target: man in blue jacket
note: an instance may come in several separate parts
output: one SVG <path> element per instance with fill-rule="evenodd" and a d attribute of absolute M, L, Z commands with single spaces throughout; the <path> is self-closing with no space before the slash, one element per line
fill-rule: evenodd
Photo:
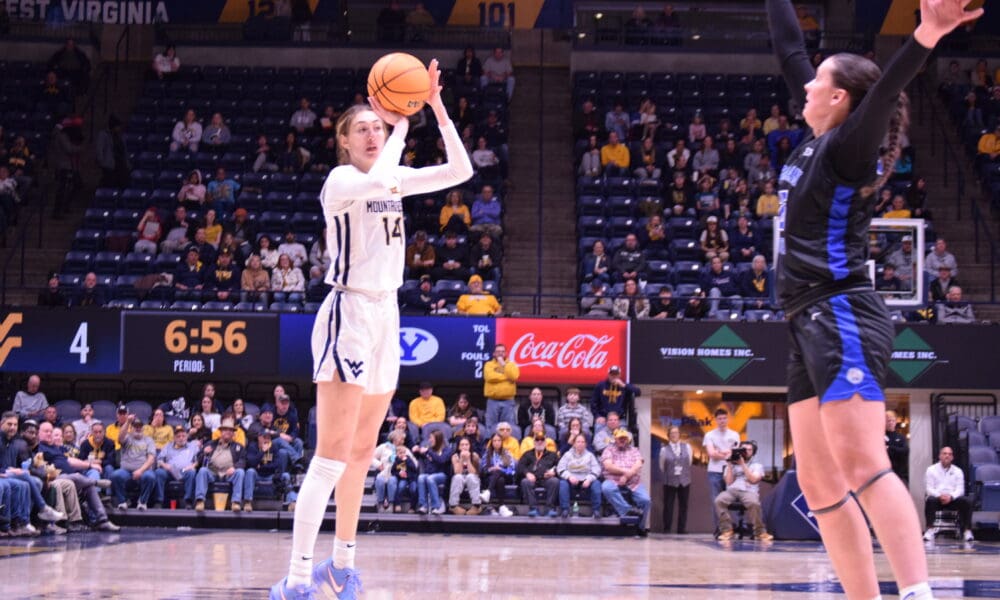
<path fill-rule="evenodd" d="M 616 412 L 621 419 L 629 425 L 634 427 L 635 423 L 634 406 L 634 399 L 640 392 L 639 388 L 624 381 L 619 366 L 614 365 L 609 368 L 608 377 L 597 384 L 594 389 L 590 404 L 591 411 L 595 418 L 595 430 L 603 425 L 609 412 Z"/>

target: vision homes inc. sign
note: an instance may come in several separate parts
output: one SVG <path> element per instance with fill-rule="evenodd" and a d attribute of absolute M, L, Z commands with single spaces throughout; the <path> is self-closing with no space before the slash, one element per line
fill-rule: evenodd
<path fill-rule="evenodd" d="M 741 323 L 654 321 L 634 321 L 631 330 L 630 360 L 632 381 L 645 384 L 698 385 L 724 385 L 736 387 L 785 387 L 789 348 L 787 323 Z M 950 325 L 898 325 L 887 380 L 887 387 L 939 389 L 1000 389 L 1000 373 L 995 371 L 1000 361 L 1000 326 Z"/>

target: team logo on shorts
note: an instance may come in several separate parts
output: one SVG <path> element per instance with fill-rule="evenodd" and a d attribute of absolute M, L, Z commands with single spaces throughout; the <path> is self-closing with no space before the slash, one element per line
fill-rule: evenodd
<path fill-rule="evenodd" d="M 856 385 L 861 383 L 864 379 L 864 374 L 861 368 L 853 367 L 847 370 L 846 376 L 847 380 L 852 384 Z"/>
<path fill-rule="evenodd" d="M 355 378 L 359 377 L 363 371 L 363 361 L 352 361 L 348 359 L 344 359 L 344 361 L 348 366 L 352 374 Z"/>

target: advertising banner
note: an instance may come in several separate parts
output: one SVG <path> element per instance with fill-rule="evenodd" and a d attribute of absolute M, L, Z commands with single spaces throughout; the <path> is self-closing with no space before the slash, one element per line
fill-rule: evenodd
<path fill-rule="evenodd" d="M 91 22 L 109 24 L 199 23 L 242 23 L 253 17 L 274 17 L 276 5 L 275 0 L 204 0 L 200 2 L 192 2 L 184 0 L 0 0 L 4 3 L 12 20 L 27 21 L 43 21 L 54 24 L 70 22 Z M 311 13 L 317 18 L 329 18 L 336 15 L 339 4 L 336 0 L 307 0 Z"/>
<path fill-rule="evenodd" d="M 469 381 L 482 378 L 482 365 L 491 358 L 494 342 L 494 318 L 402 317 L 400 327 L 400 380 L 407 381 L 431 380 L 437 383 Z M 312 378 L 312 363 L 311 339 L 314 316 L 302 314 L 281 314 L 280 372 L 284 375 L 299 378 Z"/>
<path fill-rule="evenodd" d="M 572 0 L 512 0 L 489 2 L 474 0 L 430 0 L 424 3 L 440 25 L 455 25 L 507 29 L 555 28 L 569 28 L 573 27 Z"/>
<path fill-rule="evenodd" d="M 623 378 L 630 381 L 628 370 L 628 321 L 508 318 L 497 319 L 497 342 L 507 345 L 508 355 L 520 368 L 520 383 L 529 384 L 538 383 L 582 385 L 593 384 L 606 378 L 610 366 L 617 365 L 621 368 Z"/>
<path fill-rule="evenodd" d="M 672 384 L 754 386 L 784 386 L 787 357 L 787 325 L 782 323 L 743 323 L 641 321 L 631 332 L 632 381 L 645 383 L 668 382 Z"/>
<path fill-rule="evenodd" d="M 787 323 L 742 323 L 641 321 L 631 331 L 631 380 L 637 384 L 716 385 L 759 387 L 785 387 L 788 349 Z M 892 388 L 955 389 L 996 389 L 1000 383 L 992 370 L 1000 359 L 1000 349 L 995 342 L 996 328 L 986 326 L 945 326 L 924 324 L 896 325 L 896 333 L 886 386 Z"/>
<path fill-rule="evenodd" d="M 273 0 L 205 0 L 198 2 L 183 0 L 0 0 L 4 4 L 11 19 L 17 21 L 42 21 L 53 24 L 72 22 L 89 22 L 111 24 L 141 24 L 170 23 L 178 24 L 243 23 L 253 18 L 270 18 L 276 15 L 277 2 Z M 512 0 L 489 2 L 474 0 L 429 0 L 424 4 L 439 26 L 454 25 L 502 29 L 569 28 L 573 26 L 572 0 Z M 293 0 L 293 11 L 298 10 L 297 1 L 307 2 L 312 18 L 322 21 L 335 21 L 341 17 L 343 6 L 339 0 Z"/>

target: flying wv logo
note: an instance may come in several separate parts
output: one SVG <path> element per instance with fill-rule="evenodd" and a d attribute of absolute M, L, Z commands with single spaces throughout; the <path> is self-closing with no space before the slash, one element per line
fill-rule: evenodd
<path fill-rule="evenodd" d="M 8 336 L 14 326 L 19 325 L 23 322 L 23 313 L 10 313 L 0 324 L 0 366 L 3 366 L 12 350 L 22 346 L 23 341 L 21 336 Z"/>
<path fill-rule="evenodd" d="M 348 359 L 344 359 L 344 361 L 348 366 L 352 374 L 355 378 L 359 377 L 363 371 L 363 361 L 352 361 Z"/>

